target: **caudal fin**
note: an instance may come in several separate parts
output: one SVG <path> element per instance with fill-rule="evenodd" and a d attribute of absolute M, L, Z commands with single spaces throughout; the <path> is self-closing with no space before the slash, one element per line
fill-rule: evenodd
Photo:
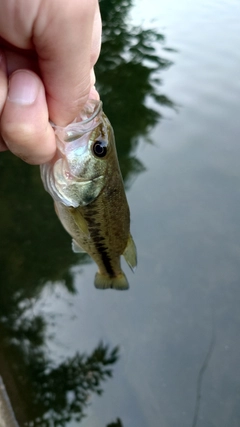
<path fill-rule="evenodd" d="M 101 289 L 106 289 L 110 288 L 120 290 L 126 290 L 130 287 L 129 286 L 127 279 L 124 273 L 123 272 L 117 276 L 115 277 L 110 277 L 97 272 L 95 276 L 95 279 L 94 284 L 96 288 Z"/>

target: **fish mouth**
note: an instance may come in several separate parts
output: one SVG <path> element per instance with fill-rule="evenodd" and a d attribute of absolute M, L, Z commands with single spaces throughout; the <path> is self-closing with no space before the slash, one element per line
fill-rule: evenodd
<path fill-rule="evenodd" d="M 90 183 L 98 180 L 103 178 L 103 175 L 99 175 L 90 179 L 80 179 L 79 182 Z"/>
<path fill-rule="evenodd" d="M 67 126 L 67 129 L 71 129 L 72 125 L 75 126 L 76 124 L 80 126 L 84 126 L 86 124 L 90 122 L 96 117 L 97 117 L 102 110 L 102 101 L 99 100 L 89 99 L 85 105 L 83 109 L 70 125 Z"/>
<path fill-rule="evenodd" d="M 80 138 L 85 134 L 90 132 L 98 126 L 101 121 L 100 113 L 102 112 L 102 102 L 95 100 L 88 100 L 88 102 L 85 106 L 81 113 L 76 117 L 74 121 L 65 127 L 58 126 L 51 122 L 51 124 L 54 130 L 56 135 L 60 140 L 61 142 L 70 143 Z"/>
<path fill-rule="evenodd" d="M 71 172 L 66 171 L 65 174 L 66 178 L 71 182 L 77 182 L 90 183 L 98 180 L 103 178 L 103 175 L 97 175 L 90 178 L 92 179 L 87 178 L 83 178 L 80 176 L 74 176 L 76 175 L 69 173 Z"/>

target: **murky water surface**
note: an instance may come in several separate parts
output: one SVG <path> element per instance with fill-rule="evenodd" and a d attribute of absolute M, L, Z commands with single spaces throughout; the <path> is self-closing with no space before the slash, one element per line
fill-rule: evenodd
<path fill-rule="evenodd" d="M 124 262 L 123 267 L 131 284 L 128 292 L 102 291 L 94 289 L 93 282 L 96 267 L 87 255 L 76 255 L 71 252 L 71 242 L 55 215 L 50 197 L 44 192 L 37 167 L 29 166 L 7 153 L 0 155 L 0 187 L 1 209 L 0 234 L 0 370 L 20 426 L 109 427 L 237 427 L 240 423 L 240 310 L 240 71 L 240 34 L 239 27 L 240 5 L 239 1 L 191 0 L 138 0 L 134 8 L 129 0 L 101 0 L 104 29 L 103 50 L 96 71 L 105 111 L 114 126 L 120 162 L 132 215 L 132 232 L 138 248 L 139 266 L 134 276 Z"/>

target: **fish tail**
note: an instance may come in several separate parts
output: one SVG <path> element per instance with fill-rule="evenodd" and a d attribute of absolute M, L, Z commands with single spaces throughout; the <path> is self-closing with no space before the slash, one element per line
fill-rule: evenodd
<path fill-rule="evenodd" d="M 96 288 L 101 289 L 106 289 L 110 288 L 120 290 L 126 290 L 130 287 L 129 286 L 127 279 L 124 273 L 123 272 L 118 275 L 115 277 L 111 277 L 97 272 L 95 276 L 95 279 L 94 284 Z"/>

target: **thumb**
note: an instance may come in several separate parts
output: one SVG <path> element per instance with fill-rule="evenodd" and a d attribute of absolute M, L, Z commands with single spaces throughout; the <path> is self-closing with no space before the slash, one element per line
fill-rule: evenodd
<path fill-rule="evenodd" d="M 43 84 L 39 77 L 33 72 L 25 70 L 18 70 L 10 76 L 9 85 L 9 92 L 3 110 L 1 118 L 1 132 L 4 140 L 8 148 L 16 155 L 31 164 L 38 164 L 45 163 L 53 157 L 56 149 L 56 145 L 54 132 L 48 120 L 48 111 Z"/>

